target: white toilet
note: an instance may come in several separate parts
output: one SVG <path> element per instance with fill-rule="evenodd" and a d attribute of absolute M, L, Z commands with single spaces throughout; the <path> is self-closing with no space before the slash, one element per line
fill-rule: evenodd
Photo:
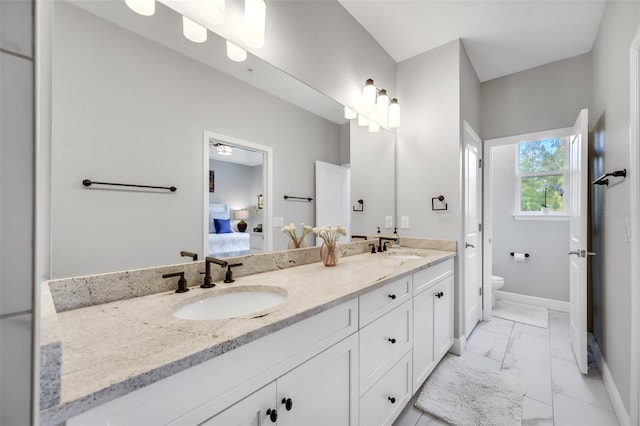
<path fill-rule="evenodd" d="M 492 308 L 495 308 L 496 304 L 496 291 L 500 289 L 504 286 L 504 278 L 500 276 L 494 275 L 492 275 Z"/>

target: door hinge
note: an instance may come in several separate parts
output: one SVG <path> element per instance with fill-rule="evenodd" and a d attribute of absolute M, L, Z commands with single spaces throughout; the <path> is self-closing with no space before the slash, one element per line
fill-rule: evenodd
<path fill-rule="evenodd" d="M 482 287 L 479 287 L 479 295 L 482 296 Z"/>
<path fill-rule="evenodd" d="M 482 168 L 482 159 L 478 159 L 478 168 Z"/>
<path fill-rule="evenodd" d="M 482 232 L 482 225 L 480 222 L 478 225 L 478 231 L 481 232 Z"/>

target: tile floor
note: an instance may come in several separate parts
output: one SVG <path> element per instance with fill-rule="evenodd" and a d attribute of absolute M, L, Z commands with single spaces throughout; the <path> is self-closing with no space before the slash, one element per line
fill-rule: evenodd
<path fill-rule="evenodd" d="M 573 425 L 585 426 L 590 425 L 619 425 L 599 372 L 596 368 L 590 370 L 589 376 L 580 374 L 571 349 L 569 339 L 569 314 L 549 310 L 549 328 L 544 329 L 494 317 L 492 321 L 479 323 L 468 340 L 464 357 L 484 365 L 487 369 L 503 372 L 523 378 L 527 387 L 523 409 L 522 425 L 554 425 L 558 426 Z M 395 422 L 394 426 L 408 426 L 443 425 L 444 423 L 414 408 L 412 400 Z"/>

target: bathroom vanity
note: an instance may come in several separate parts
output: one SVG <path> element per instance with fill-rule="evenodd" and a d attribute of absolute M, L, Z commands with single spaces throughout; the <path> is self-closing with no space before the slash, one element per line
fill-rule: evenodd
<path fill-rule="evenodd" d="M 41 422 L 46 425 L 66 421 L 68 425 L 195 424 L 220 425 L 300 424 L 365 425 L 392 423 L 453 343 L 454 246 L 452 251 L 411 248 L 388 253 L 365 253 L 344 257 L 336 267 L 326 267 L 320 262 L 239 277 L 233 284 L 219 284 L 213 289 L 201 289 L 195 285 L 189 293 L 165 292 L 72 309 L 55 314 L 62 347 L 61 401 L 42 411 Z M 237 291 L 275 288 L 287 294 L 285 301 L 264 311 L 222 319 L 201 321 L 178 319 L 173 314 L 179 306 L 229 290 Z"/>

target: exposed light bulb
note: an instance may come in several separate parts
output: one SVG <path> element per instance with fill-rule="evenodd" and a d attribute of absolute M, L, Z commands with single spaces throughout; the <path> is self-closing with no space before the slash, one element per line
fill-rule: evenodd
<path fill-rule="evenodd" d="M 372 133 L 379 132 L 380 128 L 380 126 L 376 123 L 372 121 L 369 124 L 368 130 Z"/>
<path fill-rule="evenodd" d="M 352 120 L 350 119 L 355 119 L 358 115 L 357 113 L 345 105 L 344 108 L 344 115 L 345 119 Z"/>
<path fill-rule="evenodd" d="M 198 43 L 204 43 L 207 39 L 207 29 L 199 24 L 184 16 L 183 17 L 183 33 L 186 38 L 193 42 Z"/>
<path fill-rule="evenodd" d="M 247 58 L 247 51 L 227 40 L 226 43 L 227 55 L 229 59 L 235 62 L 244 62 Z"/>
<path fill-rule="evenodd" d="M 370 122 L 370 121 L 368 118 L 361 114 L 359 114 L 358 117 L 358 125 L 361 126 L 368 126 Z"/>
<path fill-rule="evenodd" d="M 397 99 L 393 98 L 390 103 L 388 109 L 388 122 L 390 128 L 396 128 L 400 126 L 400 106 Z"/>
<path fill-rule="evenodd" d="M 244 21 L 244 26 L 243 30 L 244 34 L 244 40 L 248 46 L 255 48 L 260 48 L 264 46 L 266 13 L 266 5 L 264 0 L 245 0 Z"/>
<path fill-rule="evenodd" d="M 376 112 L 378 119 L 382 121 L 384 125 L 387 121 L 389 104 L 389 98 L 385 89 L 381 89 L 378 94 L 376 102 Z"/>
<path fill-rule="evenodd" d="M 377 91 L 373 79 L 367 79 L 364 87 L 363 88 L 363 106 L 366 108 L 371 108 L 375 106 L 376 102 L 376 97 Z"/>
<path fill-rule="evenodd" d="M 132 10 L 137 13 L 144 16 L 152 16 L 155 12 L 155 0 L 125 0 L 126 5 Z"/>

